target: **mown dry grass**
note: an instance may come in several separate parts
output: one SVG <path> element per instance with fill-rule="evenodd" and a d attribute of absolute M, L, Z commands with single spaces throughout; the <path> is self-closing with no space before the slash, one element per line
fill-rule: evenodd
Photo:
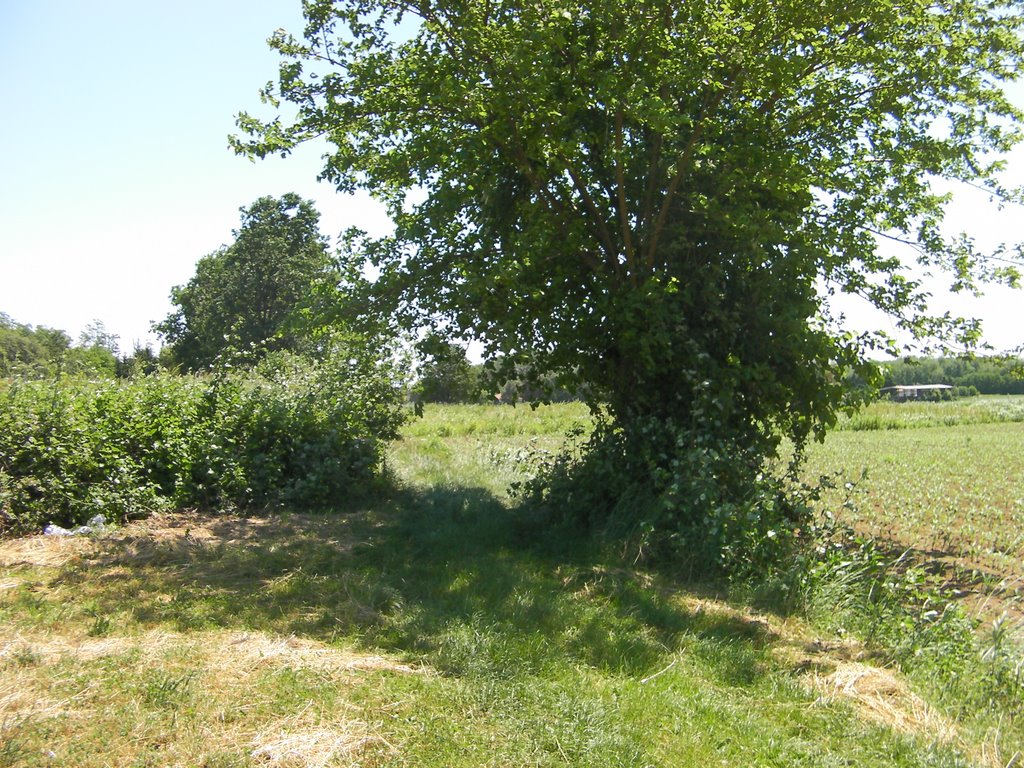
<path fill-rule="evenodd" d="M 346 701 L 348 690 L 382 674 L 417 674 L 421 671 L 378 655 L 359 654 L 311 643 L 253 633 L 206 631 L 189 634 L 154 630 L 135 637 L 88 638 L 69 636 L 35 636 L 22 632 L 0 638 L 0 663 L 4 672 L 0 692 L 0 716 L 6 740 L 18 749 L 6 757 L 11 765 L 153 765 L 186 766 L 251 763 L 276 766 L 341 765 L 388 752 L 388 744 L 362 716 L 362 707 Z M 300 686 L 289 698 L 273 688 L 281 684 Z"/>
<path fill-rule="evenodd" d="M 438 613 L 420 621 L 406 639 L 366 630 L 385 622 L 379 610 L 360 613 L 367 600 L 354 581 L 340 591 L 315 595 L 317 580 L 307 581 L 291 606 L 269 597 L 281 582 L 282 548 L 304 541 L 307 548 L 286 550 L 291 573 L 345 563 L 363 544 L 352 533 L 376 530 L 378 523 L 311 516 L 242 519 L 179 515 L 155 517 L 97 539 L 40 537 L 0 543 L 0 559 L 8 586 L 0 600 L 5 621 L 0 630 L 0 721 L 7 747 L 0 765 L 310 766 L 452 764 L 588 764 L 603 753 L 639 766 L 642 754 L 665 761 L 721 753 L 729 765 L 751 752 L 758 737 L 739 725 L 759 709 L 762 725 L 783 742 L 746 764 L 766 765 L 785 754 L 796 764 L 812 764 L 805 744 L 829 733 L 826 753 L 852 754 L 852 765 L 914 764 L 933 765 L 912 756 L 942 750 L 966 755 L 979 750 L 919 699 L 897 674 L 873 665 L 871 654 L 853 641 L 822 641 L 803 622 L 727 603 L 713 593 L 682 591 L 652 573 L 616 565 L 561 566 L 538 581 L 535 595 L 516 589 L 504 593 L 509 604 L 463 615 L 426 602 L 402 607 L 401 623 L 419 610 Z M 268 595 L 260 630 L 251 613 L 213 613 L 195 623 L 196 603 L 215 602 L 224 586 Z M 344 636 L 328 626 L 303 623 L 311 604 L 355 622 L 364 629 Z M 610 728 L 615 739 L 603 746 L 570 734 L 600 711 L 589 727 Z M 701 709 L 688 736 L 673 736 L 674 707 Z M 449 550 L 448 559 L 450 589 L 458 590 L 466 574 Z M 223 559 L 249 568 L 221 582 Z M 174 592 L 184 586 L 216 588 L 197 599 Z M 567 713 L 549 709 L 572 690 L 575 703 Z M 710 735 L 716 727 L 732 734 L 716 747 Z M 548 612 L 560 605 L 570 611 L 563 622 Z M 122 612 L 97 612 L 103 604 L 122 606 Z M 646 739 L 643 728 L 658 728 L 662 736 Z M 565 720 L 547 737 L 551 717 Z M 124 596 L 128 576 L 136 607 Z M 605 711 L 611 690 L 619 703 Z M 540 636 L 524 631 L 536 620 Z"/>
<path fill-rule="evenodd" d="M 134 570 L 175 572 L 218 549 L 243 546 L 269 531 L 271 519 L 225 519 L 184 514 L 159 515 L 100 538 L 33 537 L 0 542 L 0 563 L 6 571 L 2 604 L 15 619 L 0 625 L 0 718 L 6 747 L 0 765 L 242 765 L 307 766 L 346 765 L 384 757 L 392 748 L 362 716 L 362 707 L 347 700 L 353 688 L 374 684 L 381 676 L 430 674 L 424 666 L 405 663 L 394 657 L 293 635 L 216 627 L 178 631 L 159 622 L 131 621 L 131 604 L 123 617 L 97 611 L 98 601 Z M 302 518 L 280 527 L 299 526 L 311 535 L 321 535 L 329 525 L 325 519 Z M 175 595 L 158 590 L 156 599 L 172 603 Z M 22 611 L 10 611 L 10 600 L 20 604 Z"/>
<path fill-rule="evenodd" d="M 871 721 L 907 734 L 925 733 L 939 742 L 949 744 L 960 740 L 955 724 L 912 691 L 906 680 L 891 670 L 852 661 L 841 661 L 827 674 L 813 673 L 809 681 L 825 702 L 839 700 L 851 703 L 861 716 Z"/>

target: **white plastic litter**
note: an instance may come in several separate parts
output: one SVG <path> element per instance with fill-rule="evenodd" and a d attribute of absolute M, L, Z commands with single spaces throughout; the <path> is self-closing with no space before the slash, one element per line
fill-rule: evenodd
<path fill-rule="evenodd" d="M 102 514 L 97 514 L 89 520 L 87 524 L 79 526 L 73 529 L 64 528 L 53 523 L 51 523 L 44 528 L 43 535 L 56 536 L 67 536 L 84 535 L 94 533 L 99 533 L 107 530 L 107 524 Z"/>

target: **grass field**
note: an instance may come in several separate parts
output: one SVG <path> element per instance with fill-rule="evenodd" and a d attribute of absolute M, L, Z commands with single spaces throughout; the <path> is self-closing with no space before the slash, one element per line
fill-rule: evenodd
<path fill-rule="evenodd" d="M 1024 396 L 979 396 L 970 398 L 940 402 L 906 402 L 884 401 L 875 402 L 855 415 L 840 420 L 837 426 L 838 431 L 902 430 L 929 427 L 953 427 L 983 424 L 1024 422 Z"/>
<path fill-rule="evenodd" d="M 682 583 L 579 541 L 524 545 L 505 491 L 530 452 L 557 449 L 567 428 L 587 422 L 586 410 L 573 404 L 542 409 L 458 406 L 430 408 L 391 449 L 390 464 L 401 490 L 344 517 L 292 515 L 253 519 L 183 514 L 157 516 L 96 539 L 33 538 L 0 542 L 0 766 L 867 766 L 1007 766 L 1024 747 L 1024 729 L 1009 707 L 957 705 L 888 665 L 884 653 L 848 635 L 831 635 L 809 619 L 761 612 L 707 587 Z M 809 453 L 810 473 L 845 470 L 857 478 L 854 508 L 826 499 L 849 522 L 919 548 L 946 552 L 967 568 L 988 569 L 996 580 L 1019 576 L 1024 424 L 975 415 L 953 426 L 840 431 Z"/>

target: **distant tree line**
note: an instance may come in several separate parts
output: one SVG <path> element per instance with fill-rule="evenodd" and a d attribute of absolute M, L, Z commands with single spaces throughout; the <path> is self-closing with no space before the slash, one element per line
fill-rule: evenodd
<path fill-rule="evenodd" d="M 90 323 L 75 342 L 64 330 L 18 322 L 5 313 L 0 312 L 0 377 L 21 376 L 31 378 L 47 377 L 59 374 L 85 375 L 96 378 L 126 378 L 137 373 L 151 373 L 159 367 L 158 355 L 149 347 L 137 345 L 130 354 L 120 354 L 117 335 L 108 332 L 102 321 L 96 320 Z"/>
<path fill-rule="evenodd" d="M 968 392 L 972 388 L 979 394 L 1024 394 L 1024 361 L 1019 358 L 997 357 L 979 357 L 966 358 L 944 357 L 935 358 L 921 357 L 910 357 L 887 364 L 884 371 L 884 386 L 924 384 L 947 384 Z"/>
<path fill-rule="evenodd" d="M 417 353 L 421 361 L 415 386 L 412 393 L 412 400 L 428 403 L 480 403 L 513 404 L 520 402 L 564 402 L 581 399 L 579 394 L 559 385 L 556 376 L 549 374 L 538 379 L 532 375 L 527 364 L 508 364 L 509 361 L 498 359 L 480 363 L 470 363 L 466 348 L 435 335 L 429 335 L 417 345 Z"/>

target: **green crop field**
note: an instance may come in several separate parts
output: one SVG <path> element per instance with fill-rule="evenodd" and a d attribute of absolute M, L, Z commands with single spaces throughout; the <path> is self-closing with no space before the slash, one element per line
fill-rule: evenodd
<path fill-rule="evenodd" d="M 344 515 L 236 516 L 185 512 L 162 514 L 95 538 L 31 537 L 0 542 L 0 766 L 720 766 L 979 766 L 1005 768 L 1024 750 L 1022 671 L 1004 638 L 968 648 L 950 610 L 924 628 L 878 596 L 900 577 L 888 569 L 867 599 L 877 639 L 835 627 L 836 606 L 826 594 L 789 613 L 757 608 L 757 601 L 712 585 L 690 583 L 583 539 L 524 544 L 506 488 L 539 457 L 562 446 L 565 431 L 590 424 L 585 408 L 569 404 L 549 407 L 432 406 L 391 445 L 388 462 L 397 490 Z M 1020 406 L 1020 400 L 966 404 L 876 406 L 858 418 L 903 428 L 843 429 L 809 451 L 807 475 L 842 473 L 856 484 L 827 494 L 820 504 L 862 531 L 883 534 L 902 546 L 937 552 L 1007 583 L 1020 575 L 1024 424 L 992 416 Z M 919 637 L 898 657 L 882 641 L 893 634 Z"/>
<path fill-rule="evenodd" d="M 1021 591 L 1024 566 L 1024 397 L 995 397 L 934 404 L 877 403 L 809 451 L 805 477 L 842 473 L 838 487 L 824 496 L 820 507 L 860 530 L 883 538 L 924 558 L 946 566 L 950 578 L 962 581 L 963 590 L 1000 598 L 998 607 L 1015 609 L 1013 598 Z M 864 429 L 867 424 L 881 425 L 874 429 Z"/>

